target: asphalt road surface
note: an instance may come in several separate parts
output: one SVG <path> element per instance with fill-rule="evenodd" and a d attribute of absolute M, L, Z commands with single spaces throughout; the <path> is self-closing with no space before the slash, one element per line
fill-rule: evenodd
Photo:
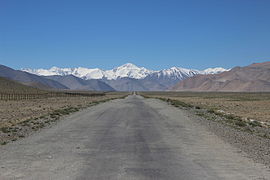
<path fill-rule="evenodd" d="M 168 180 L 214 180 L 227 179 L 231 180 L 238 179 L 270 179 L 269 169 L 260 164 L 256 164 L 242 152 L 228 144 L 191 118 L 184 111 L 168 105 L 164 102 L 153 99 L 145 99 L 139 96 L 133 95 L 123 99 L 115 100 L 95 106 L 74 114 L 62 120 L 53 127 L 44 129 L 24 139 L 0 147 L 0 179 L 65 179 L 101 179 L 108 180 L 112 179 L 131 180 L 161 179 Z"/>

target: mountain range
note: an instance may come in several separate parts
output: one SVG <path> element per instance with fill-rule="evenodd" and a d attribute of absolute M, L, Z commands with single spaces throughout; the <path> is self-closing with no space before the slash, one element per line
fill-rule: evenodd
<path fill-rule="evenodd" d="M 44 77 L 33 74 L 26 72 L 18 70 L 15 70 L 6 66 L 2 65 L 0 65 L 0 77 L 2 77 L 15 81 L 19 82 L 22 84 L 30 86 L 35 87 L 42 89 L 68 89 L 67 87 L 60 83 L 56 81 L 48 79 Z"/>
<path fill-rule="evenodd" d="M 156 71 L 144 68 L 145 67 L 139 67 L 131 63 L 128 63 L 110 70 L 104 70 L 97 68 L 93 68 L 93 69 L 81 67 L 75 68 L 63 68 L 53 67 L 49 69 L 35 69 L 25 68 L 20 70 L 30 73 L 42 76 L 47 76 L 58 75 L 62 76 L 69 75 L 73 75 L 80 78 L 89 80 L 90 79 L 102 79 L 113 80 L 121 78 L 143 79 L 152 74 L 163 75 L 182 78 L 189 75 L 198 74 L 214 74 L 229 70 L 220 67 L 216 68 L 209 68 L 205 70 L 201 71 L 192 69 L 188 69 L 177 67 L 173 67 L 169 69 L 160 70 Z"/>
<path fill-rule="evenodd" d="M 94 79 L 92 80 L 86 80 L 76 77 L 72 75 L 67 75 L 61 76 L 57 75 L 51 76 L 41 76 L 33 74 L 19 70 L 15 70 L 6 66 L 2 65 L 0 65 L 0 77 L 1 77 L 17 82 L 21 83 L 21 84 L 41 89 L 45 89 L 72 90 L 77 90 L 98 91 L 115 91 L 114 89 L 105 83 L 103 81 Z"/>
<path fill-rule="evenodd" d="M 156 71 L 147 69 L 143 67 L 139 67 L 130 63 L 128 63 L 110 70 L 103 70 L 96 68 L 92 69 L 80 67 L 76 68 L 63 68 L 53 67 L 49 69 L 21 69 L 23 71 L 52 79 L 70 88 L 75 88 L 74 86 L 70 87 L 69 83 L 63 83 L 63 78 L 68 79 L 72 75 L 74 80 L 75 77 L 82 79 L 79 81 L 90 81 L 97 80 L 101 81 L 109 86 L 113 89 L 119 91 L 157 91 L 166 90 L 170 88 L 180 81 L 198 74 L 214 74 L 229 70 L 222 68 L 210 68 L 203 71 L 196 70 L 192 69 L 187 69 L 178 67 L 174 67 L 167 69 Z M 87 87 L 83 85 L 85 91 Z M 77 86 L 76 88 L 81 88 L 81 86 Z"/>
<path fill-rule="evenodd" d="M 26 85 L 43 89 L 56 89 L 98 91 L 164 91 L 168 90 L 179 91 L 246 91 L 251 92 L 256 91 L 270 91 L 270 62 L 265 62 L 263 63 L 257 63 L 243 67 L 236 67 L 231 69 L 217 68 L 210 68 L 203 70 L 188 69 L 177 67 L 161 70 L 152 70 L 129 63 L 123 65 L 110 70 L 103 70 L 96 68 L 92 69 L 80 67 L 78 68 L 63 68 L 53 67 L 49 69 L 27 69 L 15 70 L 0 64 L 0 76 L 20 83 Z"/>
<path fill-rule="evenodd" d="M 270 61 L 262 63 L 255 63 L 248 66 L 242 67 L 236 67 L 228 71 L 218 74 L 198 75 L 181 81 L 170 90 L 179 91 L 228 91 L 233 92 L 231 91 L 238 92 L 270 92 Z"/>
<path fill-rule="evenodd" d="M 72 75 L 58 76 L 60 75 L 56 75 L 52 76 L 42 76 L 48 79 L 53 80 L 67 87 L 72 90 L 78 90 L 102 91 L 114 91 L 114 89 L 110 86 L 104 82 L 96 79 L 85 80 L 74 76 Z"/>

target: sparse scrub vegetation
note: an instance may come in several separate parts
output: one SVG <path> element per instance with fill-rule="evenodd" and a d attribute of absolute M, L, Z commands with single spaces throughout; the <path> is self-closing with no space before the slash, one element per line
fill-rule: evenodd
<path fill-rule="evenodd" d="M 261 127 L 263 125 L 261 123 L 255 120 L 251 121 L 248 123 L 248 124 L 254 127 L 258 126 Z"/>
<path fill-rule="evenodd" d="M 1 130 L 3 133 L 9 133 L 10 131 L 8 127 L 2 127 Z"/>
<path fill-rule="evenodd" d="M 0 143 L 2 145 L 6 145 L 7 143 L 8 142 L 4 141 Z"/>
<path fill-rule="evenodd" d="M 172 104 L 170 105 L 173 105 L 177 107 L 185 107 L 192 108 L 193 106 L 184 102 L 176 100 L 174 100 L 168 99 L 170 100 L 166 100 Z"/>
<path fill-rule="evenodd" d="M 53 118 L 58 117 L 63 115 L 67 115 L 71 113 L 79 111 L 79 108 L 75 107 L 67 107 L 69 108 L 59 109 L 54 111 L 49 115 Z"/>
<path fill-rule="evenodd" d="M 214 109 L 208 109 L 207 112 L 210 113 L 215 113 Z"/>
<path fill-rule="evenodd" d="M 242 127 L 246 126 L 247 124 L 247 123 L 241 120 L 236 120 L 235 123 L 235 125 Z"/>

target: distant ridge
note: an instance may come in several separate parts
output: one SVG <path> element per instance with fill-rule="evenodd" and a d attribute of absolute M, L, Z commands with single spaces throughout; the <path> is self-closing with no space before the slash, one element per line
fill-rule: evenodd
<path fill-rule="evenodd" d="M 97 68 L 91 69 L 82 67 L 74 68 L 63 68 L 53 67 L 50 69 L 22 69 L 22 70 L 33 74 L 45 76 L 58 75 L 64 76 L 67 75 L 73 75 L 80 78 L 88 80 L 91 79 L 103 79 L 114 80 L 120 78 L 127 78 L 125 77 L 136 79 L 141 79 L 154 72 L 143 67 L 139 67 L 133 64 L 129 63 L 128 63 L 121 66 L 115 68 L 111 70 L 102 70 Z"/>
<path fill-rule="evenodd" d="M 3 65 L 0 65 L 0 77 L 2 77 L 19 82 L 23 84 L 39 88 L 46 89 L 68 89 L 67 87 L 55 81 L 36 75 L 25 72 L 24 71 L 16 70 L 13 69 Z"/>
<path fill-rule="evenodd" d="M 210 75 L 197 75 L 184 80 L 180 82 L 172 88 L 172 90 L 179 91 L 221 91 L 244 92 L 270 92 L 270 61 L 262 63 L 255 63 L 248 66 L 242 67 L 235 67 L 229 71 L 218 74 Z"/>
<path fill-rule="evenodd" d="M 54 75 L 56 76 L 44 76 L 45 78 L 53 80 L 58 82 L 64 85 L 70 89 L 73 90 L 78 90 L 95 91 L 115 91 L 112 87 L 100 80 L 93 79 L 91 80 L 86 80 L 76 77 L 72 75 L 68 75 L 64 76 Z"/>
<path fill-rule="evenodd" d="M 223 72 L 229 70 L 220 67 L 218 68 L 209 68 L 203 71 L 178 67 L 174 67 L 167 69 L 156 71 L 144 68 L 145 67 L 139 67 L 131 63 L 127 63 L 123 65 L 110 70 L 103 70 L 96 68 L 91 69 L 82 67 L 74 68 L 63 68 L 53 67 L 49 69 L 32 69 L 26 68 L 22 69 L 23 71 L 38 75 L 44 76 L 61 75 L 59 76 L 72 75 L 84 79 L 100 79 L 115 80 L 121 78 L 143 79 L 154 74 L 166 74 L 166 76 L 178 77 L 181 78 L 189 75 L 198 74 L 214 74 Z M 182 74 L 183 76 L 180 75 Z"/>
<path fill-rule="evenodd" d="M 6 78 L 6 80 L 9 79 L 14 81 L 13 84 L 16 82 L 25 85 L 41 89 L 45 89 L 74 90 L 96 91 L 115 91 L 115 90 L 104 82 L 100 80 L 86 80 L 76 77 L 72 75 L 60 76 L 40 76 L 32 74 L 22 71 L 13 69 L 3 65 L 0 65 L 0 77 Z M 8 83 L 11 84 L 13 83 Z M 10 87 L 12 86 L 7 86 Z M 3 88 L 5 87 L 0 87 Z"/>
<path fill-rule="evenodd" d="M 72 75 L 78 78 L 86 80 L 100 80 L 110 86 L 114 89 L 118 91 L 161 91 L 166 90 L 170 88 L 180 81 L 198 74 L 214 74 L 229 70 L 222 68 L 209 68 L 203 71 L 198 70 L 175 67 L 158 71 L 150 70 L 143 67 L 139 67 L 131 63 L 128 63 L 121 66 L 115 68 L 111 70 L 103 70 L 96 68 L 92 69 L 80 67 L 78 68 L 63 68 L 53 67 L 50 69 L 21 69 L 27 72 L 39 75 L 52 77 L 53 75 L 62 76 L 66 78 L 67 75 Z M 64 83 L 61 81 L 59 76 L 58 79 L 53 79 L 59 82 L 70 88 L 72 86 Z M 71 88 L 77 88 L 76 86 Z"/>
<path fill-rule="evenodd" d="M 0 77 L 0 93 L 5 94 L 5 93 L 10 94 L 32 94 L 43 93 L 46 92 L 39 89 L 24 85 L 12 80 L 7 79 L 2 77 Z"/>

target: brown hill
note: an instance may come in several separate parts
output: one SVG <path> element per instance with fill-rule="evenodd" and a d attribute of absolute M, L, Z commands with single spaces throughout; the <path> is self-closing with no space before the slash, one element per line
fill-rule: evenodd
<path fill-rule="evenodd" d="M 2 77 L 19 82 L 28 86 L 31 86 L 39 88 L 48 89 L 68 89 L 67 87 L 53 80 L 47 79 L 44 77 L 39 76 L 25 72 L 19 70 L 15 70 L 6 66 L 0 64 L 0 77 Z"/>
<path fill-rule="evenodd" d="M 10 80 L 5 78 L 0 77 L 0 95 L 1 93 L 8 94 L 38 94 L 46 92 L 47 91 L 45 91 L 32 87 L 21 84 L 15 81 Z"/>
<path fill-rule="evenodd" d="M 53 80 L 58 82 L 63 85 L 67 87 L 71 90 L 75 90 L 92 91 L 115 91 L 112 87 L 105 83 L 100 80 L 94 79 L 86 80 L 76 77 L 72 75 L 58 76 L 60 75 L 56 75 L 52 76 L 44 76 L 45 78 Z"/>
<path fill-rule="evenodd" d="M 208 75 L 199 75 L 189 78 L 178 83 L 172 90 L 179 91 L 217 91 L 246 92 L 263 92 L 270 91 L 270 61 L 262 63 L 255 63 L 248 66 L 242 67 L 236 67 L 229 71 L 220 74 Z"/>

